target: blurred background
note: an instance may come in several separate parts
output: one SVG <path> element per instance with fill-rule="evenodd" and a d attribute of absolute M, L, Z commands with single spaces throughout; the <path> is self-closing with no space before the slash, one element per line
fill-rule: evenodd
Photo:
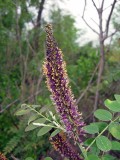
<path fill-rule="evenodd" d="M 39 105 L 40 109 L 49 110 L 55 110 L 50 99 L 50 94 L 47 88 L 43 74 L 42 68 L 45 57 L 45 35 L 44 26 L 48 23 L 53 23 L 54 36 L 59 46 L 63 52 L 67 67 L 71 87 L 77 101 L 80 110 L 83 114 L 83 117 L 86 123 L 92 122 L 93 118 L 92 114 L 95 108 L 104 108 L 104 101 L 107 97 L 113 99 L 114 94 L 120 94 L 120 33 L 119 29 L 120 23 L 120 2 L 117 0 L 114 7 L 111 15 L 110 15 L 114 0 L 105 1 L 102 12 L 103 12 L 102 18 L 103 34 L 106 33 L 106 22 L 108 22 L 108 17 L 110 17 L 109 26 L 109 32 L 103 43 L 104 51 L 104 64 L 103 71 L 100 78 L 100 82 L 98 84 L 98 75 L 100 67 L 99 63 L 101 58 L 100 41 L 100 20 L 94 4 L 92 0 L 87 2 L 84 0 L 79 1 L 75 0 L 0 0 L 0 152 L 5 153 L 9 160 L 23 160 L 28 157 L 31 157 L 36 160 L 41 160 L 50 155 L 54 159 L 61 160 L 60 154 L 56 159 L 56 154 L 49 141 L 49 134 L 42 137 L 37 137 L 36 134 L 39 130 L 34 130 L 30 132 L 24 132 L 27 125 L 28 116 L 21 116 L 17 117 L 15 113 L 23 103 Z M 97 8 L 100 8 L 103 1 L 101 0 L 95 0 Z M 96 92 L 99 92 L 99 96 L 96 107 L 95 104 Z"/>

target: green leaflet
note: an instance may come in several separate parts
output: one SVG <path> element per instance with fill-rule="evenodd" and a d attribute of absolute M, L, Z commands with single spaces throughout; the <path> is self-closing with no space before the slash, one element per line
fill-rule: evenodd
<path fill-rule="evenodd" d="M 95 117 L 99 119 L 99 120 L 106 121 L 110 121 L 112 118 L 112 114 L 108 111 L 103 109 L 99 109 L 94 112 Z"/>
<path fill-rule="evenodd" d="M 120 140 L 120 124 L 118 123 L 114 123 L 116 122 L 112 123 L 109 127 L 109 131 L 112 135 L 113 137 L 119 140 Z"/>
<path fill-rule="evenodd" d="M 106 152 L 112 149 L 112 145 L 110 141 L 107 137 L 103 136 L 98 136 L 100 137 L 96 138 L 96 143 L 98 148 L 102 151 Z"/>
<path fill-rule="evenodd" d="M 41 128 L 38 133 L 37 136 L 42 136 L 47 133 L 52 129 L 52 127 L 46 126 L 45 126 Z"/>
<path fill-rule="evenodd" d="M 83 128 L 86 132 L 90 134 L 94 134 L 99 132 L 99 130 L 98 126 L 94 123 L 95 124 L 91 124 L 84 127 Z"/>
<path fill-rule="evenodd" d="M 46 119 L 44 118 L 40 118 L 31 123 L 26 127 L 25 131 L 29 131 L 39 127 L 39 126 L 32 124 L 35 123 L 45 123 Z"/>
<path fill-rule="evenodd" d="M 116 112 L 120 112 L 120 103 L 119 103 L 116 101 L 112 101 L 108 99 L 107 100 L 106 99 L 104 103 L 107 108 L 112 111 Z"/>

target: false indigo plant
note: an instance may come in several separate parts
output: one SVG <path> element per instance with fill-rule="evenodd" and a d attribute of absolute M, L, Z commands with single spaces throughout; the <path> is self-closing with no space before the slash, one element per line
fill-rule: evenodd
<path fill-rule="evenodd" d="M 46 37 L 46 57 L 43 69 L 46 76 L 48 89 L 50 89 L 52 102 L 54 103 L 57 113 L 60 119 L 60 123 L 54 114 L 50 111 L 47 113 L 43 113 L 38 110 L 34 105 L 28 105 L 24 104 L 20 110 L 15 114 L 18 115 L 31 114 L 28 121 L 28 125 L 24 131 L 29 131 L 34 129 L 40 126 L 40 129 L 37 135 L 42 136 L 47 133 L 54 128 L 54 130 L 50 136 L 50 141 L 54 147 L 63 157 L 67 157 L 70 160 L 83 160 L 83 156 L 85 160 L 118 160 L 110 154 L 108 155 L 108 151 L 120 151 L 120 142 L 117 140 L 120 140 L 120 113 L 119 115 L 120 109 L 120 95 L 115 95 L 116 100 L 112 101 L 108 100 L 105 101 L 105 105 L 107 108 L 107 110 L 103 109 L 99 109 L 94 112 L 94 116 L 99 120 L 99 122 L 95 122 L 85 126 L 84 122 L 83 122 L 81 113 L 78 112 L 78 108 L 70 87 L 69 82 L 68 76 L 66 70 L 66 65 L 63 59 L 63 55 L 61 50 L 59 49 L 57 44 L 54 38 L 52 30 L 52 26 L 50 24 L 46 26 L 47 39 Z M 83 135 L 92 134 L 92 138 L 87 138 L 83 143 Z M 74 145 L 77 143 L 82 153 L 81 155 L 75 150 L 76 146 Z M 72 140 L 75 142 L 72 146 L 70 142 Z M 2 160 L 6 158 L 1 154 L 0 156 L 4 158 Z"/>
<path fill-rule="evenodd" d="M 66 134 L 67 132 L 68 136 L 74 138 L 75 141 L 77 141 L 81 142 L 84 134 L 84 132 L 82 128 L 84 126 L 84 122 L 82 121 L 82 117 L 81 113 L 78 112 L 78 108 L 76 104 L 76 102 L 72 93 L 69 85 L 69 81 L 68 76 L 66 70 L 66 65 L 63 59 L 63 55 L 61 50 L 58 47 L 53 36 L 52 27 L 50 24 L 46 26 L 46 31 L 47 35 L 46 42 L 46 47 L 47 51 L 46 52 L 46 60 L 44 64 L 44 74 L 46 75 L 47 81 L 47 85 L 52 95 L 51 94 L 51 98 L 54 103 L 56 107 L 56 110 L 60 116 L 61 120 L 64 125 L 66 129 Z"/>

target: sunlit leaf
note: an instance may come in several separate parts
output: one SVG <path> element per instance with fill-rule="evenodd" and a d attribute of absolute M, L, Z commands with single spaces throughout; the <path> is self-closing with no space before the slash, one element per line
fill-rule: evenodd
<path fill-rule="evenodd" d="M 39 105 L 31 105 L 31 108 L 39 108 L 41 106 Z"/>
<path fill-rule="evenodd" d="M 25 131 L 29 131 L 33 130 L 38 127 L 40 126 L 34 125 L 32 124 L 34 123 L 31 123 L 26 127 Z M 44 118 L 40 118 L 36 120 L 33 122 L 35 123 L 45 123 L 46 119 Z"/>
<path fill-rule="evenodd" d="M 106 152 L 112 149 L 112 145 L 110 141 L 107 137 L 103 136 L 98 136 L 100 137 L 96 138 L 96 143 L 98 148 L 102 151 Z"/>
<path fill-rule="evenodd" d="M 38 118 L 39 115 L 35 114 L 31 115 L 28 121 L 28 126 L 30 123 L 31 122 Z"/>
<path fill-rule="evenodd" d="M 82 128 L 86 131 L 86 132 L 90 134 L 94 134 L 99 132 L 98 126 L 95 124 L 92 124 L 88 125 Z"/>
<path fill-rule="evenodd" d="M 35 123 L 45 123 L 46 121 L 46 119 L 44 118 L 40 118 L 32 122 Z"/>
<path fill-rule="evenodd" d="M 112 114 L 108 111 L 103 109 L 99 109 L 94 112 L 95 117 L 99 119 L 99 120 L 106 121 L 110 121 L 112 118 Z"/>
<path fill-rule="evenodd" d="M 118 123 L 113 123 L 109 126 L 109 130 L 113 137 L 119 140 L 120 140 L 120 124 Z"/>
<path fill-rule="evenodd" d="M 45 126 L 41 128 L 38 133 L 37 136 L 41 136 L 49 132 L 52 128 L 52 127 Z"/>
<path fill-rule="evenodd" d="M 46 124 L 42 123 L 34 123 L 33 121 L 33 125 L 38 126 L 48 126 Z"/>
<path fill-rule="evenodd" d="M 36 129 L 38 126 L 36 126 L 31 123 L 31 124 L 28 125 L 25 129 L 26 132 L 29 131 Z"/>
<path fill-rule="evenodd" d="M 106 107 L 112 111 L 116 112 L 120 112 L 120 103 L 119 103 L 116 101 L 112 101 L 108 99 L 107 100 L 106 99 L 104 103 Z"/>

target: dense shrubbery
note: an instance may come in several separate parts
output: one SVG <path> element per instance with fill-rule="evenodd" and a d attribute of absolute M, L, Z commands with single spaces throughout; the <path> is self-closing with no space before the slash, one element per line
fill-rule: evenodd
<path fill-rule="evenodd" d="M 6 155 L 10 160 L 14 159 L 15 157 L 22 160 L 28 157 L 32 157 L 34 159 L 42 159 L 48 155 L 54 158 L 55 160 L 56 156 L 48 140 L 50 135 L 55 131 L 51 129 L 45 136 L 38 137 L 36 136 L 39 130 L 39 126 L 33 131 L 33 121 L 39 119 L 36 123 L 40 123 L 42 118 L 34 112 L 33 109 L 38 111 L 52 120 L 55 113 L 54 106 L 50 100 L 48 91 L 45 82 L 45 77 L 44 79 L 42 68 L 45 55 L 45 36 L 43 28 L 46 22 L 44 17 L 40 20 L 41 24 L 36 26 L 35 15 L 30 9 L 31 6 L 38 10 L 39 1 L 32 0 L 27 3 L 18 0 L 13 2 L 9 1 L 0 1 L 0 38 L 1 36 L 0 45 L 0 151 Z M 93 46 L 92 42 L 85 44 L 81 47 L 79 45 L 76 41 L 77 38 L 83 36 L 81 31 L 80 31 L 74 26 L 75 20 L 69 15 L 64 15 L 60 9 L 50 11 L 49 19 L 54 25 L 54 34 L 57 41 L 64 54 L 64 58 L 67 63 L 67 68 L 71 87 L 76 98 L 82 97 L 78 104 L 79 109 L 83 114 L 83 119 L 87 124 L 92 123 L 93 116 L 92 112 L 93 112 L 94 97 L 96 89 L 97 72 L 93 73 L 99 61 L 99 48 Z M 119 62 L 120 58 L 119 50 L 119 42 L 116 40 L 111 47 L 110 52 L 106 54 L 106 62 L 105 69 L 101 84 L 99 85 L 100 98 L 98 107 L 105 109 L 104 101 L 106 98 L 113 99 L 113 93 L 120 94 L 120 66 Z M 119 103 L 117 97 L 115 102 L 105 101 L 109 103 L 106 108 L 110 108 L 109 115 L 111 115 L 110 124 L 117 116 L 117 110 L 111 112 L 110 104 L 117 105 L 114 103 Z M 18 109 L 24 110 L 23 108 L 33 107 L 32 112 L 29 114 L 17 117 L 15 114 Z M 119 152 L 114 148 L 117 144 L 119 150 L 119 144 L 116 142 L 112 142 L 112 149 L 109 153 L 114 157 L 119 157 Z M 90 149 L 90 153 L 96 153 L 100 156 L 101 152 L 101 148 L 95 145 L 95 142 Z M 107 127 L 104 136 L 109 135 L 110 140 L 114 138 L 119 138 Z M 99 127 L 101 127 L 99 123 L 92 124 L 95 131 L 95 137 L 102 129 L 98 131 Z M 89 146 L 92 140 L 91 139 L 84 143 L 86 148 Z M 84 129 L 91 134 L 91 125 L 90 126 Z M 104 122 L 100 124 L 105 128 L 107 124 Z M 32 29 L 28 27 L 28 23 L 34 26 Z M 114 126 L 115 130 L 119 130 L 119 126 Z M 32 130 L 31 132 L 25 132 L 25 128 L 28 130 Z M 56 158 L 61 160 L 60 155 Z M 90 81 L 89 88 L 86 89 Z M 21 105 L 26 103 L 31 105 Z M 87 134 L 87 138 L 92 137 Z M 103 120 L 99 116 L 98 119 Z M 59 118 L 57 120 L 59 123 Z M 106 49 L 107 51 L 107 44 Z"/>

